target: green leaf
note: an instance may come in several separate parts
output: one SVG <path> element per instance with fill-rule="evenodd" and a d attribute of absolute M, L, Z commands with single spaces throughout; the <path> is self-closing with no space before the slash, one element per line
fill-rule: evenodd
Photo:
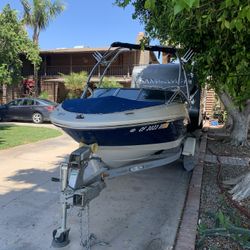
<path fill-rule="evenodd" d="M 130 1 L 131 0 L 116 0 L 115 3 L 117 6 L 124 8 L 128 5 L 129 5 Z"/>
<path fill-rule="evenodd" d="M 228 29 L 230 29 L 230 22 L 226 20 L 224 20 L 224 26 Z"/>
<path fill-rule="evenodd" d="M 226 7 L 228 7 L 232 5 L 232 0 L 226 0 Z"/>
<path fill-rule="evenodd" d="M 233 0 L 234 4 L 238 6 L 239 4 L 239 0 Z"/>
<path fill-rule="evenodd" d="M 181 12 L 181 11 L 185 9 L 185 6 L 178 4 L 177 3 L 174 7 L 174 15 L 176 15 Z"/>
<path fill-rule="evenodd" d="M 241 31 L 243 29 L 243 25 L 241 20 L 237 19 L 239 20 L 236 20 L 235 25 L 236 29 L 239 31 Z"/>
<path fill-rule="evenodd" d="M 247 10 L 246 13 L 247 11 L 246 16 L 247 18 L 250 23 L 250 8 L 249 6 Z"/>
<path fill-rule="evenodd" d="M 199 0 L 186 0 L 187 5 L 191 8 L 194 7 L 198 7 L 200 2 Z"/>
<path fill-rule="evenodd" d="M 150 9 L 151 3 L 151 1 L 150 0 L 146 0 L 144 6 L 145 9 Z"/>
<path fill-rule="evenodd" d="M 146 0 L 144 5 L 145 9 L 153 10 L 155 7 L 155 0 Z"/>

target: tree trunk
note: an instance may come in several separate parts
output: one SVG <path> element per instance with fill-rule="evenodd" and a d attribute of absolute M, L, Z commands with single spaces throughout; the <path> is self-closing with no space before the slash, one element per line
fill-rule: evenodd
<path fill-rule="evenodd" d="M 232 144 L 239 146 L 249 146 L 248 139 L 247 139 L 250 120 L 250 100 L 247 101 L 243 111 L 241 110 L 235 106 L 234 105 L 231 98 L 230 97 L 227 93 L 223 92 L 222 91 L 219 95 L 219 96 L 224 105 L 231 117 L 233 121 L 231 133 L 230 135 Z M 240 201 L 249 197 L 250 195 L 250 172 L 243 177 L 239 177 L 239 182 L 235 186 L 230 192 L 232 195 L 234 200 L 239 201 Z"/>
<path fill-rule="evenodd" d="M 249 197 L 250 197 L 250 172 L 240 180 L 230 192 L 232 195 L 233 200 L 240 201 L 241 201 Z"/>
<path fill-rule="evenodd" d="M 250 116 L 245 114 L 239 113 L 239 114 L 233 117 L 233 125 L 230 136 L 232 141 L 233 145 L 240 146 L 240 145 L 245 146 L 249 146 L 249 144 L 247 140 L 248 135 L 249 123 L 249 118 Z"/>
<path fill-rule="evenodd" d="M 39 39 L 39 30 L 37 26 L 35 26 L 33 32 L 33 41 L 35 45 L 38 45 Z"/>
<path fill-rule="evenodd" d="M 40 92 L 38 84 L 38 70 L 36 65 L 34 65 L 34 73 L 35 89 L 35 94 L 36 98 L 38 96 Z M 33 32 L 33 40 L 34 44 L 38 46 L 39 38 L 39 28 L 36 26 L 35 25 Z"/>
<path fill-rule="evenodd" d="M 244 106 L 244 110 L 239 110 L 239 108 L 234 105 L 232 100 L 228 94 L 224 92 L 222 92 L 218 94 L 227 111 L 231 117 L 233 121 L 232 128 L 230 135 L 231 141 L 233 145 L 240 146 L 249 146 L 249 144 L 247 140 L 249 126 L 250 118 L 250 101 L 247 102 L 245 108 Z"/>
<path fill-rule="evenodd" d="M 2 100 L 4 104 L 7 102 L 7 86 L 8 85 L 4 84 L 2 86 L 3 95 Z"/>

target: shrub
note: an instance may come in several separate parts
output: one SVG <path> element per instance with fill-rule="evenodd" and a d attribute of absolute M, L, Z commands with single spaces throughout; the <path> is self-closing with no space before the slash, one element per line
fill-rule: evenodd
<path fill-rule="evenodd" d="M 49 99 L 49 95 L 47 91 L 42 91 L 38 97 L 42 99 Z"/>
<path fill-rule="evenodd" d="M 121 84 L 116 81 L 114 77 L 104 77 L 100 86 L 97 87 L 104 88 L 121 88 L 122 86 Z"/>
<path fill-rule="evenodd" d="M 83 89 L 86 84 L 87 77 L 87 72 L 81 71 L 83 72 L 75 73 L 71 73 L 70 75 L 60 74 L 64 79 L 64 83 L 66 88 L 68 91 L 67 97 L 70 98 L 76 98 L 80 97 Z"/>

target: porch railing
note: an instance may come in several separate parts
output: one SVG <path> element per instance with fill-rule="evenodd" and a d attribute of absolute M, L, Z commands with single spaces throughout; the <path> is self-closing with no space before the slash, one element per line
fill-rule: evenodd
<path fill-rule="evenodd" d="M 82 71 L 88 72 L 86 73 L 89 74 L 93 67 L 93 66 L 89 65 L 89 66 L 76 65 L 70 66 L 71 65 L 66 65 L 64 66 L 47 66 L 46 68 L 40 69 L 38 73 L 40 77 L 47 76 L 54 76 L 62 74 L 78 73 Z M 129 77 L 132 75 L 133 65 L 128 65 L 116 66 L 114 65 L 109 68 L 106 73 L 106 76 L 122 77 L 126 76 Z M 95 70 L 94 75 L 94 76 L 98 76 L 102 75 L 103 71 L 104 71 L 105 67 L 100 66 Z M 26 70 L 23 73 L 24 76 L 33 75 L 33 71 Z"/>

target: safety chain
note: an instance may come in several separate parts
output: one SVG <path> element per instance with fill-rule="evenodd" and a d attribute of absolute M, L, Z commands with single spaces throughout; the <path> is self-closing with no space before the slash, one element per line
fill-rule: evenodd
<path fill-rule="evenodd" d="M 80 244 L 83 248 L 85 250 L 91 250 L 91 246 L 95 245 L 104 246 L 109 246 L 111 245 L 107 242 L 102 240 L 101 241 L 97 239 L 96 235 L 92 234 L 90 234 L 89 229 L 89 201 L 84 208 L 80 208 L 79 210 L 78 217 L 80 217 Z M 83 216 L 86 219 L 84 220 L 83 221 Z M 83 212 L 83 211 L 85 211 L 84 215 Z M 84 226 L 84 230 L 83 228 Z"/>
<path fill-rule="evenodd" d="M 84 247 L 83 248 L 87 250 L 91 250 L 90 240 L 89 225 L 89 204 L 88 202 L 84 208 L 80 208 L 78 215 L 80 218 L 80 245 Z M 85 211 L 84 216 L 85 220 L 83 222 L 83 211 Z M 83 224 L 84 223 L 85 234 L 84 236 L 83 229 Z"/>

